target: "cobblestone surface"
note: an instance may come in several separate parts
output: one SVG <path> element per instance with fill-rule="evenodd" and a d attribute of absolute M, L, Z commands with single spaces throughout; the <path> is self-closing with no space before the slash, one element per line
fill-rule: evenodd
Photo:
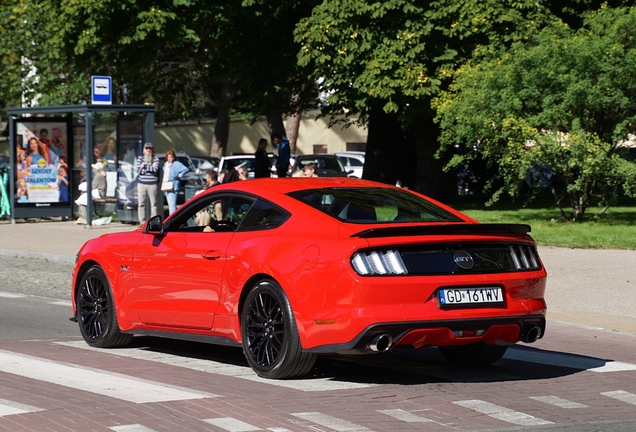
<path fill-rule="evenodd" d="M 73 265 L 72 263 L 62 262 L 57 262 L 40 259 L 0 256 L 0 291 L 20 293 L 58 299 L 69 299 Z"/>

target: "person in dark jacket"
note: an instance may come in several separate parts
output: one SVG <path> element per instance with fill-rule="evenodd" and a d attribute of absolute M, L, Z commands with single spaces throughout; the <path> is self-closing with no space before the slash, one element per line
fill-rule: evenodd
<path fill-rule="evenodd" d="M 266 150 L 268 143 L 266 139 L 259 139 L 258 147 L 254 155 L 255 156 L 254 171 L 254 178 L 266 178 L 271 176 L 270 169 L 270 164 L 268 156 Z"/>
<path fill-rule="evenodd" d="M 283 178 L 287 177 L 287 172 L 288 172 L 291 154 L 290 153 L 290 145 L 288 140 L 284 138 L 278 133 L 274 133 L 272 136 L 272 142 L 274 146 L 278 148 L 278 159 L 276 165 L 278 176 L 279 178 Z"/>

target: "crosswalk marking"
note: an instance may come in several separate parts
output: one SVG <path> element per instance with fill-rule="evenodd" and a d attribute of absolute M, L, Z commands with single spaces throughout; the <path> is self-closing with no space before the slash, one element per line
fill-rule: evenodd
<path fill-rule="evenodd" d="M 602 395 L 628 403 L 636 406 L 636 394 L 635 394 L 621 390 L 616 390 L 618 391 L 602 392 L 601 395 Z"/>
<path fill-rule="evenodd" d="M 144 403 L 196 399 L 217 396 L 211 394 L 139 379 L 119 374 L 97 370 L 59 362 L 41 359 L 0 350 L 0 371 L 28 378 L 111 397 L 135 403 Z"/>
<path fill-rule="evenodd" d="M 26 297 L 26 295 L 13 293 L 5 292 L 0 292 L 0 298 L 22 298 Z"/>
<path fill-rule="evenodd" d="M 211 419 L 207 419 L 203 420 L 205 422 L 220 428 L 229 432 L 246 432 L 263 430 L 257 427 L 233 418 L 215 418 Z"/>
<path fill-rule="evenodd" d="M 409 412 L 398 409 L 391 409 L 389 410 L 376 410 L 379 412 L 395 418 L 402 421 L 409 423 L 428 422 L 432 422 L 429 419 L 422 417 L 416 415 Z"/>
<path fill-rule="evenodd" d="M 308 392 L 313 391 L 329 391 L 365 388 L 376 386 L 375 384 L 365 384 L 361 383 L 332 381 L 328 378 L 293 380 L 272 380 L 259 377 L 247 366 L 239 366 L 217 362 L 211 360 L 190 358 L 171 354 L 150 351 L 138 348 L 120 348 L 114 354 L 124 357 L 152 361 L 199 371 L 244 379 L 256 382 Z M 82 341 L 75 342 L 57 342 L 61 345 L 104 353 L 103 349 L 92 348 Z"/>
<path fill-rule="evenodd" d="M 43 409 L 31 406 L 18 403 L 8 400 L 4 399 L 0 399 L 0 417 L 9 415 L 18 414 L 23 414 L 33 412 L 43 411 Z"/>
<path fill-rule="evenodd" d="M 115 426 L 108 428 L 116 432 L 155 432 L 154 430 L 138 424 L 130 424 L 132 425 L 127 425 Z"/>
<path fill-rule="evenodd" d="M 522 349 L 510 347 L 503 358 L 555 366 L 567 367 L 601 373 L 627 371 L 636 370 L 636 364 L 617 361 L 605 360 L 562 353 L 558 353 L 531 349 Z"/>
<path fill-rule="evenodd" d="M 526 414 L 480 400 L 466 400 L 464 401 L 457 401 L 453 403 L 482 413 L 494 418 L 507 422 L 524 426 L 532 426 L 552 424 L 554 423 Z"/>
<path fill-rule="evenodd" d="M 367 428 L 359 425 L 357 425 L 341 419 L 317 412 L 307 412 L 303 413 L 295 413 L 291 415 L 317 424 L 329 428 L 338 432 L 367 432 L 371 430 Z"/>
<path fill-rule="evenodd" d="M 587 405 L 582 404 L 564 399 L 556 396 L 534 396 L 529 398 L 535 400 L 542 402 L 562 408 L 568 409 L 587 408 Z"/>

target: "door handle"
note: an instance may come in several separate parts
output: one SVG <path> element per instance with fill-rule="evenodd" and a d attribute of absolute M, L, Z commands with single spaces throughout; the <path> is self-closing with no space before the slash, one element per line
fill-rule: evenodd
<path fill-rule="evenodd" d="M 221 254 L 219 250 L 210 250 L 212 251 L 208 251 L 201 253 L 201 256 L 206 259 L 212 259 L 210 260 L 219 259 L 221 256 Z"/>

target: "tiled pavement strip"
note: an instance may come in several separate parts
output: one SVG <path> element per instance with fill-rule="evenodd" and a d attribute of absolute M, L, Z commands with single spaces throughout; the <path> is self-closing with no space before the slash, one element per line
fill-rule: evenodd
<path fill-rule="evenodd" d="M 0 431 L 79 430 L 110 430 L 134 432 L 187 430 L 238 431 L 264 430 L 277 431 L 347 431 L 474 430 L 521 426 L 523 430 L 538 430 L 558 424 L 636 419 L 636 337 L 636 312 L 634 251 L 583 251 L 553 248 L 539 248 L 549 274 L 548 288 L 549 320 L 552 315 L 577 325 L 549 321 L 547 336 L 535 344 L 511 348 L 495 371 L 474 373 L 450 368 L 434 356 L 420 361 L 393 358 L 386 364 L 365 358 L 341 375 L 273 383 L 258 378 L 244 364 L 195 358 L 154 349 L 94 350 L 77 340 L 0 342 Z M 84 240 L 105 232 L 133 229 L 129 225 L 88 229 L 67 223 L 0 225 L 0 255 L 32 257 L 69 262 Z M 68 300 L 48 300 L 53 307 L 68 307 Z M 1 301 L 16 300 L 16 293 L 0 293 Z M 17 241 L 25 236 L 39 238 L 38 242 Z M 374 378 L 385 373 L 387 378 Z"/>

